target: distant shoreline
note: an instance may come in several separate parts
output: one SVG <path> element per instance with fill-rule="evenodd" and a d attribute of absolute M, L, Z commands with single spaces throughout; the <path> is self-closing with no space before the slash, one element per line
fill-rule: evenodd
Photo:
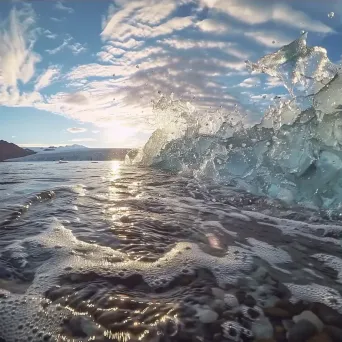
<path fill-rule="evenodd" d="M 59 160 L 68 161 L 94 161 L 92 162 L 101 161 L 124 160 L 126 155 L 131 149 L 123 148 L 90 148 L 86 149 L 66 151 L 60 152 L 51 151 L 42 153 L 38 153 L 30 155 L 23 157 L 6 159 L 5 162 L 58 162 Z"/>

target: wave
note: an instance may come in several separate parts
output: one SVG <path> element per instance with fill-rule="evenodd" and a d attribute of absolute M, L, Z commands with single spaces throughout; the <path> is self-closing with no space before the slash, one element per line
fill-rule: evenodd
<path fill-rule="evenodd" d="M 153 110 L 158 115 L 159 126 L 142 149 L 130 151 L 126 157 L 126 164 L 141 164 L 178 172 L 188 172 L 199 178 L 208 178 L 220 182 L 225 182 L 256 195 L 264 195 L 282 200 L 287 203 L 297 203 L 314 208 L 333 209 L 340 208 L 342 201 L 342 100 L 341 96 L 342 82 L 341 68 L 330 61 L 324 48 L 307 46 L 307 33 L 303 33 L 298 39 L 275 52 L 265 56 L 254 63 L 246 61 L 247 69 L 252 73 L 264 73 L 280 79 L 289 92 L 289 98 L 278 102 L 267 110 L 260 123 L 250 127 L 236 119 L 239 111 L 225 113 L 220 108 L 212 115 L 201 115 L 191 103 L 163 96 L 153 104 Z"/>

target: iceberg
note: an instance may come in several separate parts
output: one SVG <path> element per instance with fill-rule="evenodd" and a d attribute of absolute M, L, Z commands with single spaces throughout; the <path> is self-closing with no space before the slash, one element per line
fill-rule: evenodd
<path fill-rule="evenodd" d="M 136 153 L 136 157 L 129 160 L 130 163 L 137 163 L 179 172 L 190 171 L 196 178 L 209 178 L 217 182 L 225 182 L 257 195 L 269 196 L 290 204 L 295 203 L 322 208 L 339 208 L 342 203 L 342 79 L 341 70 L 328 59 L 326 49 L 319 47 L 308 47 L 306 42 L 307 34 L 303 33 L 297 40 L 275 52 L 265 56 L 254 63 L 246 61 L 247 69 L 251 72 L 264 73 L 282 80 L 290 95 L 290 99 L 280 101 L 266 112 L 260 123 L 247 128 L 241 122 L 233 123 L 230 113 L 218 112 L 216 116 L 201 116 L 194 107 L 188 103 L 163 96 L 154 105 L 154 111 L 162 123 L 153 134 L 143 149 Z"/>

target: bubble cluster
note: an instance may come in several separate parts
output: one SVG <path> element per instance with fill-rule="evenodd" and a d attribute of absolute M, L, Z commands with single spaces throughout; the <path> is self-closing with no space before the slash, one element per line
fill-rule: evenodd
<path fill-rule="evenodd" d="M 339 257 L 323 254 L 316 254 L 312 256 L 322 262 L 327 266 L 330 267 L 336 271 L 338 272 L 337 279 L 338 277 L 337 282 L 342 283 L 342 259 L 338 258 Z"/>
<path fill-rule="evenodd" d="M 224 322 L 221 326 L 223 330 L 223 335 L 231 341 L 235 341 L 238 342 L 240 341 L 242 337 L 251 338 L 253 337 L 253 332 L 248 329 L 247 329 L 242 326 L 237 322 L 233 321 L 226 321 L 228 322 Z"/>
<path fill-rule="evenodd" d="M 270 264 L 275 264 L 288 263 L 292 262 L 292 259 L 290 255 L 285 251 L 279 248 L 273 246 L 265 242 L 252 238 L 248 238 L 247 240 L 250 245 L 252 246 L 251 249 L 253 253 Z"/>
<path fill-rule="evenodd" d="M 70 315 L 70 311 L 61 307 L 52 305 L 49 301 L 37 296 L 13 295 L 7 293 L 0 298 L 0 338 L 9 341 L 55 341 L 54 336 L 58 336 L 62 333 L 63 325 Z"/>
<path fill-rule="evenodd" d="M 291 291 L 292 295 L 291 300 L 295 302 L 301 300 L 311 302 L 316 302 L 324 304 L 332 308 L 342 314 L 342 298 L 338 292 L 334 289 L 324 286 L 313 283 L 309 285 L 298 285 L 290 283 L 286 283 L 285 286 Z"/>
<path fill-rule="evenodd" d="M 143 262 L 132 260 L 125 254 L 114 250 L 110 248 L 84 242 L 77 240 L 70 231 L 60 224 L 56 224 L 40 235 L 25 239 L 8 247 L 5 252 L 9 260 L 21 264 L 28 268 L 33 266 L 37 267 L 35 279 L 28 290 L 30 294 L 45 293 L 53 284 L 57 284 L 60 277 L 69 277 L 72 282 L 82 281 L 84 275 L 95 274 L 100 277 L 126 279 L 139 276 L 142 280 L 152 288 L 166 287 L 178 277 L 189 276 L 194 276 L 196 269 L 204 268 L 210 271 L 215 277 L 218 283 L 222 285 L 229 284 L 235 284 L 240 277 L 251 269 L 253 265 L 252 257 L 244 249 L 237 247 L 230 247 L 223 257 L 216 257 L 203 252 L 199 246 L 193 243 L 181 242 L 159 259 L 154 262 Z M 46 260 L 41 262 L 36 260 Z"/>

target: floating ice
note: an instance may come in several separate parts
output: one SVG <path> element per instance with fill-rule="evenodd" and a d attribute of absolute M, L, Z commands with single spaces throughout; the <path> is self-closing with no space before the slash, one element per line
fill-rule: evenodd
<path fill-rule="evenodd" d="M 175 171 L 192 170 L 194 175 L 199 178 L 208 177 L 218 181 L 225 181 L 248 192 L 258 195 L 265 195 L 282 200 L 287 203 L 300 203 L 305 205 L 323 208 L 338 208 L 342 203 L 342 129 L 342 77 L 337 66 L 330 61 L 324 48 L 307 46 L 307 33 L 303 33 L 299 39 L 271 54 L 265 56 L 255 63 L 247 62 L 250 71 L 261 72 L 281 79 L 289 91 L 292 98 L 278 101 L 265 114 L 261 123 L 249 128 L 232 121 L 232 113 L 218 111 L 215 117 L 209 114 L 202 115 L 194 108 L 189 109 L 186 102 L 162 97 L 153 106 L 159 121 L 159 128 L 134 159 L 131 152 L 128 158 L 130 163 L 136 162 Z"/>

